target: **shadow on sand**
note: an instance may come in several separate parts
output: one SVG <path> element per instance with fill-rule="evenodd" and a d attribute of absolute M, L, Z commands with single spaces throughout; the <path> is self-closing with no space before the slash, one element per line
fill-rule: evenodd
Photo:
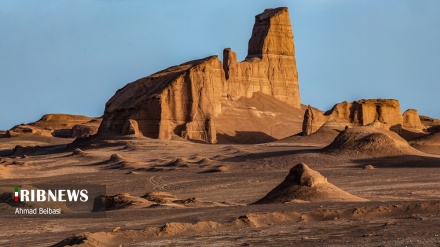
<path fill-rule="evenodd" d="M 8 149 L 0 150 L 0 157 L 15 156 L 21 156 L 23 155 L 32 156 L 47 155 L 52 154 L 61 153 L 66 151 L 68 145 L 66 144 L 57 144 L 59 145 L 38 146 L 17 146 L 13 149 Z"/>
<path fill-rule="evenodd" d="M 315 148 L 313 149 L 307 148 L 309 149 L 295 150 L 288 150 L 271 152 L 253 153 L 246 153 L 240 154 L 234 157 L 231 157 L 220 160 L 223 162 L 245 162 L 251 160 L 255 160 L 269 158 L 281 157 L 286 156 L 300 154 L 316 153 L 320 153 L 323 151 L 319 148 Z"/>
<path fill-rule="evenodd" d="M 412 155 L 405 155 L 401 156 L 395 156 L 376 158 L 372 158 L 356 159 L 352 161 L 359 164 L 358 168 L 359 167 L 363 167 L 366 165 L 372 165 L 378 168 L 440 168 L 440 157 L 432 157 Z"/>

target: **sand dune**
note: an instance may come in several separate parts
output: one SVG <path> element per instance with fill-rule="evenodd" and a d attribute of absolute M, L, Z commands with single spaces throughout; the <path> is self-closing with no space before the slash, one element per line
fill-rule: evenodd
<path fill-rule="evenodd" d="M 440 155 L 440 129 L 429 134 L 415 139 L 409 142 L 411 146 L 415 148 L 420 151 L 432 154 Z"/>
<path fill-rule="evenodd" d="M 266 196 L 256 202 L 256 204 L 265 203 L 275 203 L 298 202 L 308 202 L 331 201 L 366 201 L 366 200 L 352 195 L 338 188 L 327 181 L 327 179 L 318 172 L 309 168 L 306 164 L 300 163 L 292 168 L 284 181 L 267 194 Z"/>
<path fill-rule="evenodd" d="M 359 127 L 350 128 L 340 133 L 331 144 L 324 148 L 326 150 L 339 155 L 357 155 L 359 156 L 366 155 L 378 157 L 379 156 L 417 155 L 421 153 L 410 146 L 404 139 L 394 132 L 388 130 L 367 126 Z"/>

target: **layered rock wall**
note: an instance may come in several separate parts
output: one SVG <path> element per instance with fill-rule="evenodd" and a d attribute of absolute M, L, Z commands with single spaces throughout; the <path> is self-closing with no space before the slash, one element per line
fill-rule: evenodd
<path fill-rule="evenodd" d="M 351 102 L 346 101 L 335 105 L 331 110 L 324 113 L 314 110 L 313 115 L 314 120 L 319 118 L 319 121 L 312 121 L 304 119 L 303 126 L 303 135 L 309 135 L 317 131 L 323 124 L 330 122 L 335 122 L 344 123 L 348 126 L 362 126 L 373 125 L 377 127 L 379 126 L 383 128 L 391 130 L 395 132 L 400 133 L 404 122 L 398 100 L 388 99 L 370 99 L 366 100 L 362 100 Z"/>
<path fill-rule="evenodd" d="M 39 120 L 35 122 L 15 126 L 6 132 L 5 137 L 15 137 L 38 136 L 69 138 L 83 138 L 97 133 L 98 128 L 101 122 L 101 118 L 92 118 L 80 115 L 58 114 L 46 114 Z"/>
<path fill-rule="evenodd" d="M 211 126 L 211 121 L 221 110 L 220 99 L 223 89 L 223 84 L 218 82 L 225 82 L 221 61 L 215 56 L 204 59 L 197 60 L 173 67 L 129 84 L 119 90 L 107 103 L 103 122 L 100 127 L 99 132 L 111 132 L 121 135 L 133 134 L 162 139 L 171 139 L 171 135 L 177 135 L 192 139 L 197 139 L 215 142 L 215 136 L 208 134 L 216 128 Z M 168 85 L 161 85 L 166 81 Z"/>
<path fill-rule="evenodd" d="M 225 49 L 223 55 L 225 76 L 227 80 L 226 89 L 227 93 L 236 98 L 241 97 L 251 98 L 254 92 L 261 92 L 270 95 L 295 107 L 300 108 L 300 101 L 298 81 L 298 75 L 296 65 L 294 42 L 290 20 L 287 8 L 278 8 L 276 9 L 270 9 L 255 17 L 255 23 L 248 47 L 248 57 L 242 62 L 238 62 L 236 54 L 229 48 Z"/>

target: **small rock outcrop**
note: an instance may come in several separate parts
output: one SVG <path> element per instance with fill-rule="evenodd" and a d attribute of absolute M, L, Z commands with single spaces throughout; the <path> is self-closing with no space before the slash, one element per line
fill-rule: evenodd
<path fill-rule="evenodd" d="M 313 170 L 303 163 L 300 163 L 290 169 L 290 171 L 283 182 L 277 186 L 264 197 L 256 202 L 254 204 L 280 203 L 308 201 L 308 202 L 329 201 L 366 201 L 366 200 L 348 193 L 340 189 L 328 182 L 326 177 L 322 176 L 319 172 Z"/>
<path fill-rule="evenodd" d="M 292 108 L 300 108 L 300 100 L 292 30 L 287 8 L 266 9 L 262 14 L 256 16 L 254 28 L 249 42 L 248 57 L 242 62 L 238 62 L 236 54 L 229 48 L 225 49 L 223 55 L 223 64 L 216 55 L 175 66 L 128 84 L 120 90 L 107 102 L 103 121 L 99 129 L 100 134 L 109 133 L 120 135 L 136 135 L 162 139 L 171 139 L 177 137 L 181 137 L 192 140 L 199 140 L 211 143 L 217 142 L 218 129 L 217 118 L 222 112 L 222 102 L 243 98 L 251 98 L 256 93 L 263 93 L 283 102 Z"/>
<path fill-rule="evenodd" d="M 392 129 L 398 132 L 402 126 L 403 121 L 399 101 L 392 99 L 365 99 L 350 103 L 348 102 L 344 102 L 336 105 L 331 111 L 326 114 L 330 116 L 330 118 L 335 120 L 342 119 L 356 126 L 364 126 L 373 123 L 377 121 L 388 127 L 388 129 Z"/>
<path fill-rule="evenodd" d="M 85 138 L 97 133 L 98 126 L 89 125 L 83 124 L 80 124 L 73 126 L 71 132 L 71 137 L 74 138 Z"/>
<path fill-rule="evenodd" d="M 83 138 L 97 133 L 98 127 L 101 122 L 101 118 L 92 118 L 80 115 L 58 114 L 45 114 L 40 120 L 31 123 L 18 125 L 7 131 L 5 137 L 14 137 L 37 136 L 69 138 Z"/>
<path fill-rule="evenodd" d="M 73 149 L 72 156 L 85 156 L 86 154 L 86 152 L 85 152 L 79 148 L 76 148 L 74 151 Z"/>
<path fill-rule="evenodd" d="M 345 101 L 337 104 L 330 110 L 324 113 L 314 108 L 310 107 L 306 110 L 303 125 L 303 135 L 309 135 L 315 132 L 323 126 L 324 124 L 334 122 L 346 124 L 348 126 L 371 126 L 391 130 L 399 134 L 401 134 L 403 128 L 410 128 L 413 130 L 422 131 L 422 126 L 416 110 L 408 110 L 402 115 L 399 102 L 398 100 L 390 99 L 364 99 L 359 101 L 349 102 Z M 310 115 L 313 118 L 310 120 Z"/>
<path fill-rule="evenodd" d="M 308 136 L 314 133 L 325 124 L 328 120 L 326 116 L 325 117 L 324 112 L 312 107 L 309 105 L 305 112 L 304 117 L 302 129 L 302 135 L 304 136 Z"/>
<path fill-rule="evenodd" d="M 310 105 L 309 105 L 305 112 L 304 117 L 302 133 L 305 136 L 312 135 L 310 134 L 314 133 L 313 129 L 315 126 L 314 118 L 314 114 L 312 109 Z"/>
<path fill-rule="evenodd" d="M 99 133 L 112 133 L 120 135 L 127 135 L 132 134 L 161 139 L 171 139 L 173 135 L 183 136 L 189 139 L 204 140 L 212 143 L 216 141 L 214 136 L 209 139 L 209 130 L 214 131 L 211 125 L 212 119 L 219 114 L 221 107 L 219 99 L 221 95 L 224 78 L 221 62 L 215 55 L 204 59 L 193 61 L 170 68 L 129 84 L 121 89 L 107 102 L 103 121 L 99 129 Z"/>
<path fill-rule="evenodd" d="M 407 129 L 414 129 L 419 130 L 423 129 L 424 126 L 422 125 L 421 120 L 419 116 L 418 111 L 414 109 L 409 109 L 403 113 L 403 127 Z"/>
<path fill-rule="evenodd" d="M 4 137 L 11 138 L 15 137 L 32 136 L 41 136 L 50 137 L 54 136 L 52 134 L 53 130 L 51 129 L 47 129 L 43 128 L 43 129 L 30 125 L 25 124 L 21 124 L 16 126 L 15 126 L 9 130 L 7 130 L 5 135 L 4 136 Z"/>

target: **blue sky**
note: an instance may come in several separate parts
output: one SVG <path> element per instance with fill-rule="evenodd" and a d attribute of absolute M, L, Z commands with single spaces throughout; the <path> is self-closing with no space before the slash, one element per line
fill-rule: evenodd
<path fill-rule="evenodd" d="M 17 124 L 38 120 L 45 113 L 65 113 L 101 116 L 108 99 L 125 84 L 173 65 L 215 54 L 222 54 L 223 47 L 231 47 L 242 61 L 246 55 L 248 40 L 251 34 L 255 15 L 260 13 L 266 8 L 285 6 L 289 7 L 294 33 L 302 104 L 310 104 L 323 110 L 328 110 L 336 103 L 346 100 L 350 101 L 365 98 L 394 98 L 400 100 L 402 111 L 411 108 L 418 109 L 420 114 L 440 118 L 439 101 L 440 83 L 439 79 L 440 65 L 440 0 L 276 0 L 266 1 L 244 0 L 155 0 L 0 0 L 0 129 L 8 129 Z"/>

